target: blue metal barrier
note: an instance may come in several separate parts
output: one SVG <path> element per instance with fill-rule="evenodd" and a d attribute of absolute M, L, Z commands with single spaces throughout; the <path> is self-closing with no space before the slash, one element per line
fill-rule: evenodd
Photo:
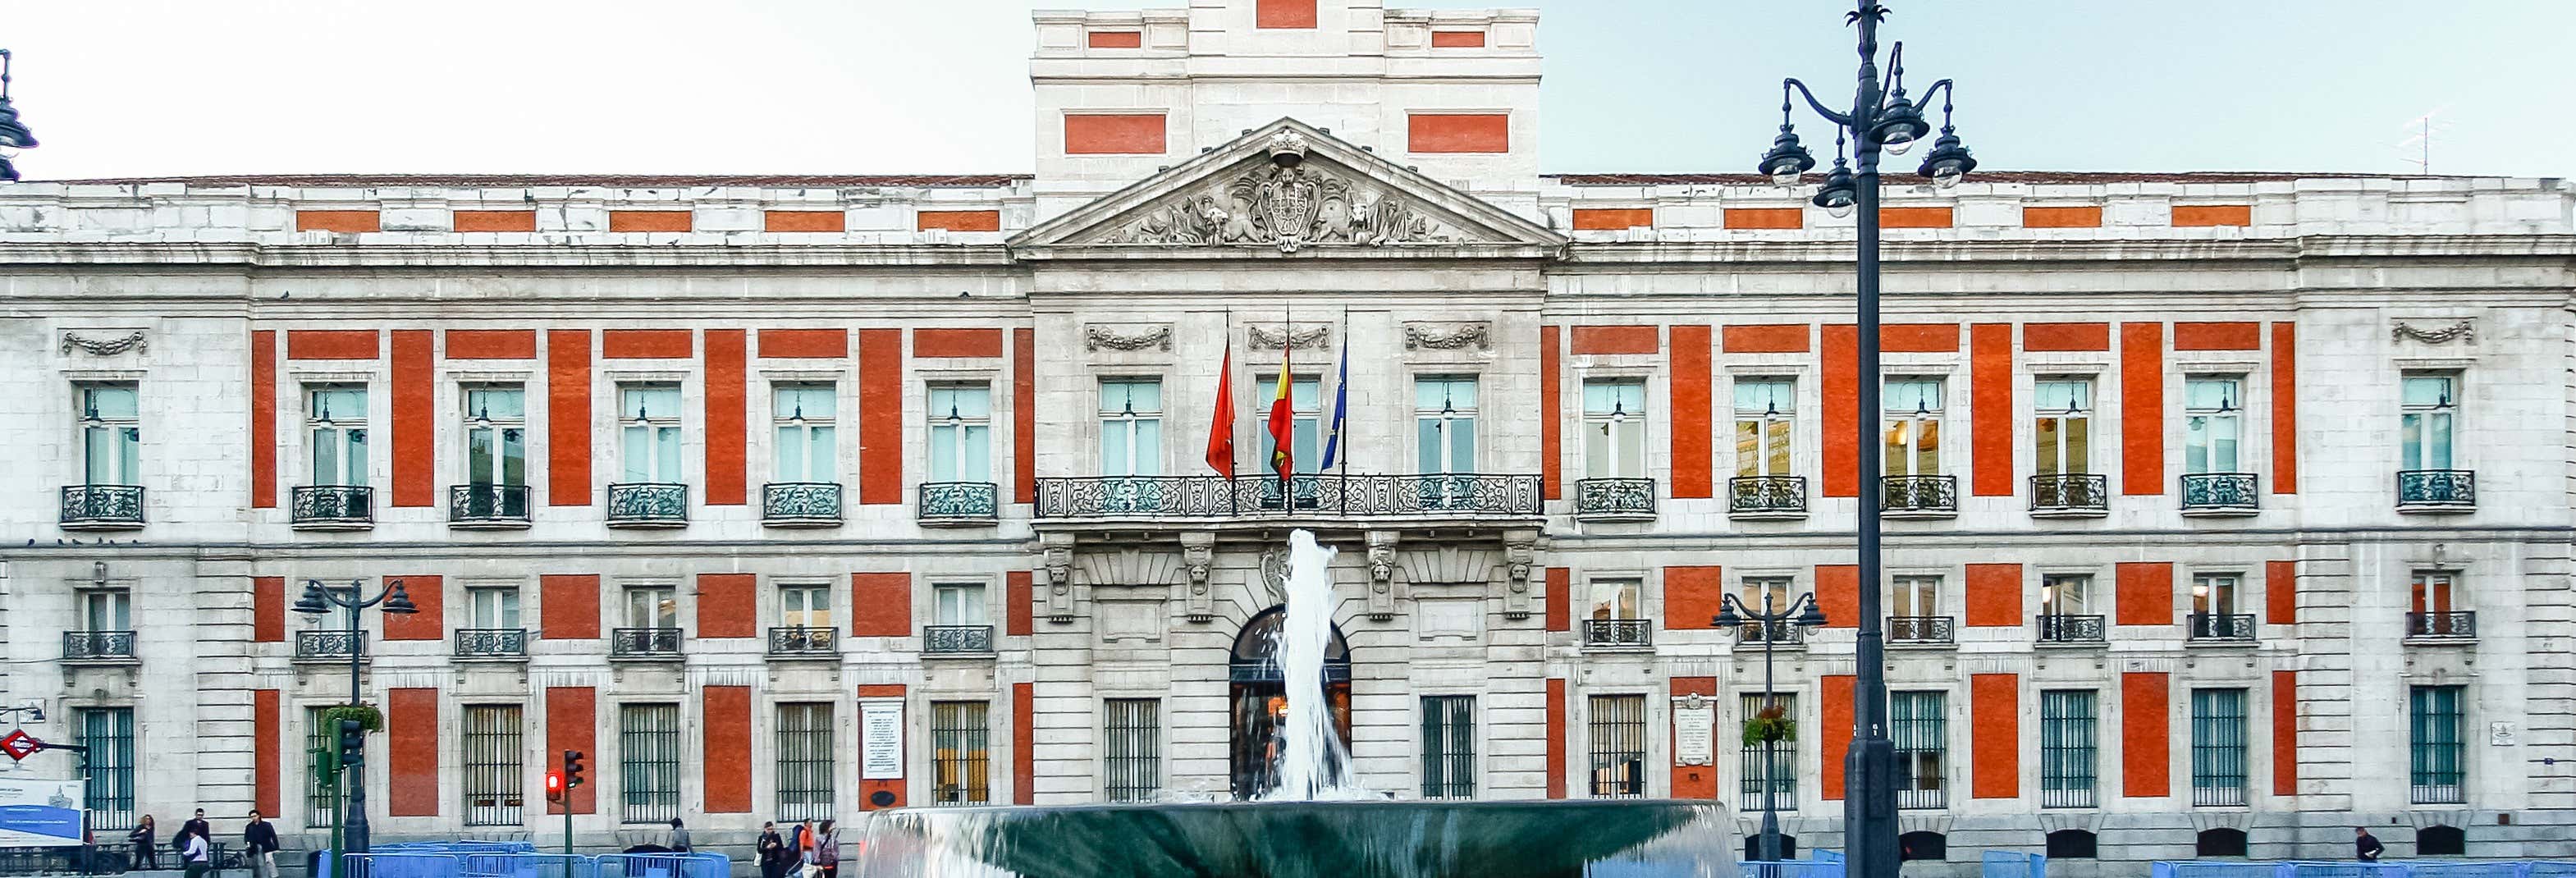
<path fill-rule="evenodd" d="M 1838 850 L 1820 849 L 1812 852 L 1812 858 L 1814 862 L 1840 864 L 1845 862 L 1845 856 Z"/>
<path fill-rule="evenodd" d="M 2534 863 L 2515 861 L 2407 861 L 2401 864 L 2406 867 L 2411 878 L 2526 878 Z"/>
<path fill-rule="evenodd" d="M 2046 857 L 2040 854 L 2000 851 L 1984 851 L 1981 858 L 1981 878 L 2045 878 Z"/>
<path fill-rule="evenodd" d="M 2576 862 L 2566 861 L 2531 861 L 2525 864 L 2524 878 L 2576 878 Z"/>
<path fill-rule="evenodd" d="M 2288 864 L 2265 862 L 2167 861 L 2157 861 L 2151 864 L 2151 878 L 2291 878 L 2285 870 Z"/>
<path fill-rule="evenodd" d="M 1839 861 L 1806 860 L 1739 862 L 1740 878 L 1845 878 L 1845 864 Z"/>
<path fill-rule="evenodd" d="M 597 878 L 731 878 L 732 864 L 729 858 L 721 854 L 692 852 L 688 853 L 616 854 L 597 857 Z"/>

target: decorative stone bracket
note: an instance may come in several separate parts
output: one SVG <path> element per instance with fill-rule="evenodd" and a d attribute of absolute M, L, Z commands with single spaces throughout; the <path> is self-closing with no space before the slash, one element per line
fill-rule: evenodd
<path fill-rule="evenodd" d="M 1184 572 L 1184 605 L 1187 620 L 1194 623 L 1206 623 L 1213 621 L 1214 613 L 1210 582 L 1213 559 L 1214 534 L 1210 532 L 1184 532 L 1180 534 Z"/>
<path fill-rule="evenodd" d="M 1074 600 L 1072 571 L 1074 540 L 1071 534 L 1043 534 L 1041 538 L 1044 570 L 1047 576 L 1045 603 L 1048 621 L 1057 624 L 1070 624 L 1074 618 Z"/>
<path fill-rule="evenodd" d="M 1533 530 L 1511 530 L 1504 533 L 1505 551 L 1506 583 L 1504 614 L 1507 619 L 1520 620 L 1530 617 L 1530 597 L 1537 532 Z"/>
<path fill-rule="evenodd" d="M 1368 592 L 1366 598 L 1367 614 L 1371 621 L 1385 622 L 1394 618 L 1396 606 L 1393 578 L 1395 571 L 1395 548 L 1399 535 L 1396 531 L 1373 531 L 1366 532 L 1366 544 L 1369 578 Z"/>

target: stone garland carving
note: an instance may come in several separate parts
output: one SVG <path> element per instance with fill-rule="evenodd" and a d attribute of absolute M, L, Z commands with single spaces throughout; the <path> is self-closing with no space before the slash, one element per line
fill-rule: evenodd
<path fill-rule="evenodd" d="M 1090 352 L 1105 349 L 1121 351 L 1137 351 L 1153 347 L 1166 352 L 1172 350 L 1172 330 L 1167 324 L 1141 333 L 1123 334 L 1095 325 L 1086 327 L 1085 349 Z"/>
<path fill-rule="evenodd" d="M 1505 597 L 1505 617 L 1512 620 L 1526 619 L 1530 614 L 1529 591 L 1534 565 L 1535 533 L 1516 531 L 1506 535 L 1505 550 L 1507 585 Z"/>
<path fill-rule="evenodd" d="M 1256 350 L 1278 350 L 1284 347 L 1294 350 L 1319 349 L 1326 347 L 1329 340 L 1330 327 L 1319 325 L 1307 330 L 1284 329 L 1276 331 L 1266 329 L 1257 323 L 1246 327 L 1251 347 Z"/>
<path fill-rule="evenodd" d="M 1458 234 L 1417 209 L 1399 193 L 1371 183 L 1363 183 L 1302 163 L 1308 147 L 1301 133 L 1282 131 L 1272 137 L 1266 149 L 1273 160 L 1222 182 L 1149 208 L 1091 243 L 1103 244 L 1150 244 L 1183 246 L 1274 245 L 1283 253 L 1294 253 L 1309 245 L 1377 246 L 1448 243 L 1458 240 Z"/>
<path fill-rule="evenodd" d="M 106 339 L 93 339 L 67 332 L 63 337 L 60 347 L 61 354 L 70 354 L 75 348 L 96 356 L 114 356 L 128 351 L 143 352 L 147 350 L 146 334 L 138 330 L 120 338 Z"/>
<path fill-rule="evenodd" d="M 2474 344 L 2474 326 L 2470 321 L 2462 320 L 2450 326 L 2433 329 L 2419 328 L 2402 321 L 2395 323 L 2392 329 L 2393 340 L 2401 341 L 2410 340 L 2437 345 L 2456 340 Z"/>
<path fill-rule="evenodd" d="M 1482 322 L 1455 324 L 1429 324 L 1407 323 L 1404 328 L 1406 349 L 1458 350 L 1470 348 L 1487 351 L 1490 347 L 1490 324 Z"/>

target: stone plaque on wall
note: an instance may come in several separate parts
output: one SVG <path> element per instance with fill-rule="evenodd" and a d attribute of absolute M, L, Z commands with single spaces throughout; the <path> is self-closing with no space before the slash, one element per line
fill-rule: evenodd
<path fill-rule="evenodd" d="M 1713 705 L 1694 697 L 1689 702 L 1699 702 L 1696 706 L 1688 702 L 1676 701 L 1673 710 L 1675 765 L 1710 765 L 1713 761 L 1715 709 Z"/>

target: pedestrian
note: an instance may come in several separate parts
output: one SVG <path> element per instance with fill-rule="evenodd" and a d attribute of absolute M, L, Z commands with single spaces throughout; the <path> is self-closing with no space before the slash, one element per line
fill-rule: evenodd
<path fill-rule="evenodd" d="M 2379 861 L 2384 850 L 2384 845 L 2363 827 L 2356 827 L 2356 854 L 2359 861 L 2375 863 Z"/>
<path fill-rule="evenodd" d="M 210 844 L 206 836 L 183 827 L 180 844 L 183 867 L 186 878 L 203 878 L 211 868 Z"/>
<path fill-rule="evenodd" d="M 688 853 L 691 849 L 690 836 L 681 819 L 675 817 L 670 822 L 671 832 L 668 846 L 673 852 Z"/>
<path fill-rule="evenodd" d="M 762 878 L 781 878 L 786 862 L 784 841 L 776 830 L 774 823 L 765 821 L 756 842 L 756 857 Z"/>
<path fill-rule="evenodd" d="M 129 833 L 129 841 L 133 850 L 131 868 L 139 870 L 159 870 L 158 854 L 155 841 L 156 828 L 154 819 L 149 815 L 142 815 L 136 827 Z"/>
<path fill-rule="evenodd" d="M 278 837 L 273 825 L 265 821 L 259 811 L 254 809 L 249 812 L 243 835 L 245 849 L 255 878 L 278 878 L 275 855 L 279 847 Z"/>
<path fill-rule="evenodd" d="M 822 872 L 818 859 L 818 849 L 813 829 L 809 822 L 800 822 L 796 830 L 796 847 L 799 878 L 822 878 Z"/>
<path fill-rule="evenodd" d="M 204 810 L 200 808 L 194 811 L 194 816 L 183 824 L 182 832 L 186 834 L 193 834 L 210 838 L 210 826 L 206 820 Z"/>
<path fill-rule="evenodd" d="M 822 868 L 823 878 L 836 878 L 839 860 L 840 848 L 833 820 L 825 819 L 818 826 L 818 863 Z"/>

